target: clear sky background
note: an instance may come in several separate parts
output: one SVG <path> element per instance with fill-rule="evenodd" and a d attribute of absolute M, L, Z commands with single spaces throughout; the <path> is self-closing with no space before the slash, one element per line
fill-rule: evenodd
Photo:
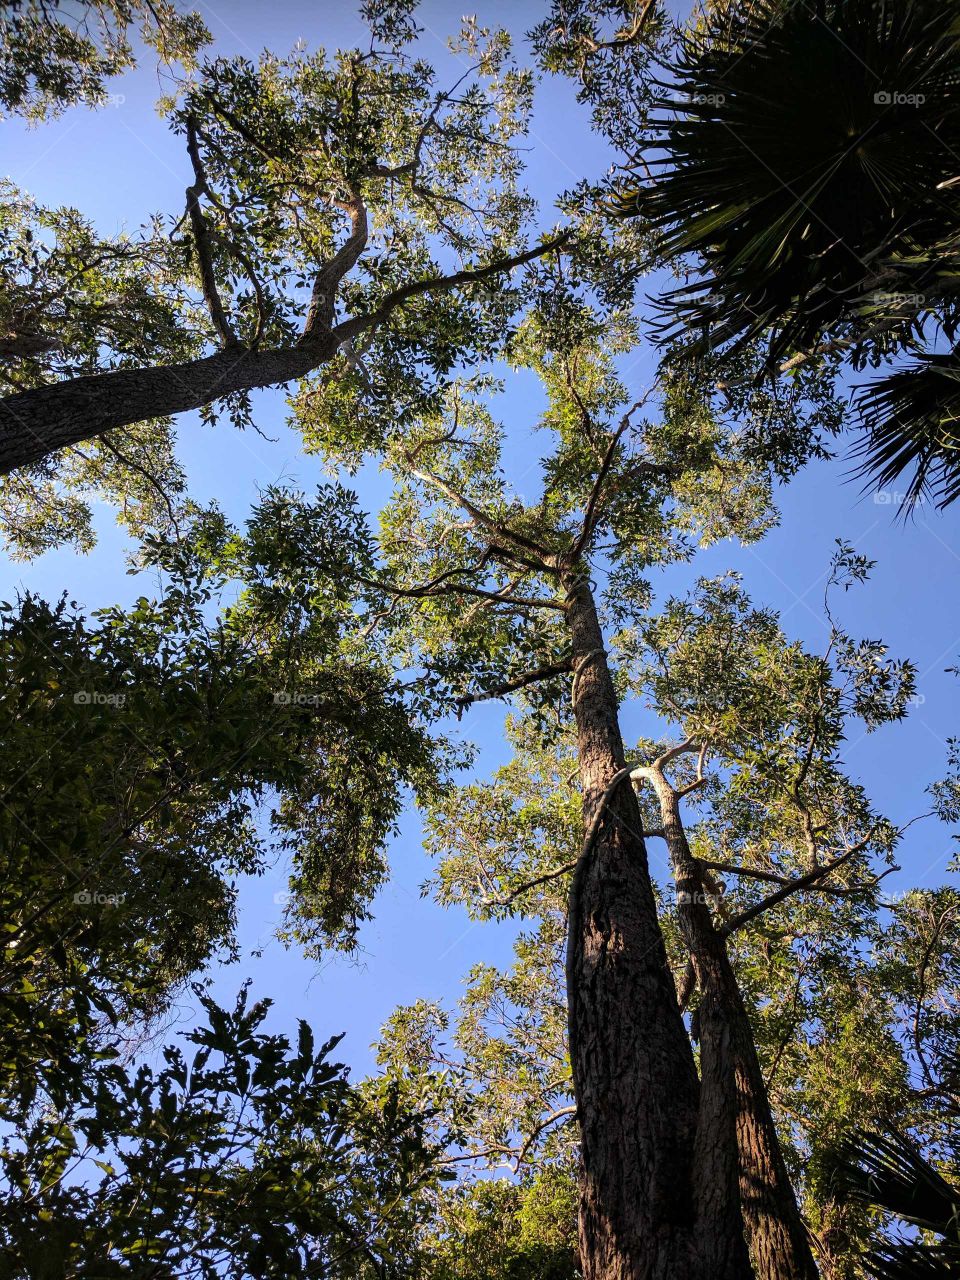
<path fill-rule="evenodd" d="M 922 505 L 908 523 L 896 522 L 896 493 L 862 495 L 842 455 L 832 463 L 813 463 L 779 496 L 782 524 L 756 547 L 720 544 L 659 578 L 658 595 L 682 590 L 697 577 L 737 568 L 755 602 L 779 610 L 787 634 L 821 650 L 828 634 L 821 605 L 834 540 L 841 537 L 878 563 L 871 581 L 837 600 L 835 611 L 853 635 L 885 640 L 894 656 L 911 658 L 919 667 L 918 702 L 907 722 L 847 742 L 843 754 L 849 770 L 893 821 L 904 822 L 929 807 L 923 790 L 945 771 L 946 739 L 959 731 L 957 678 L 944 670 L 960 663 L 960 504 L 942 514 Z M 472 925 L 460 910 L 441 910 L 418 895 L 429 870 L 415 814 L 407 814 L 391 850 L 392 879 L 375 903 L 375 918 L 363 931 L 360 959 L 332 958 L 318 967 L 271 940 L 282 910 L 274 897 L 286 887 L 283 868 L 240 889 L 241 964 L 214 970 L 216 993 L 229 1002 L 245 976 L 253 976 L 253 995 L 274 999 L 273 1026 L 285 1030 L 305 1016 L 321 1036 L 346 1031 L 339 1055 L 363 1072 L 372 1065 L 368 1047 L 392 1009 L 421 997 L 455 1003 L 468 969 L 477 962 L 509 963 L 511 925 Z M 58 121 L 30 130 L 17 121 L 0 122 L 0 170 L 45 204 L 76 206 L 106 234 L 136 228 L 155 210 L 180 216 L 190 175 L 183 145 L 156 115 L 153 105 L 162 87 L 149 67 L 111 83 L 117 104 L 99 110 L 71 109 Z M 323 478 L 320 461 L 302 456 L 280 392 L 255 393 L 255 421 L 274 442 L 221 425 L 208 429 L 191 413 L 179 419 L 179 448 L 197 501 L 217 499 L 230 517 L 242 522 L 261 489 L 278 482 L 309 490 Z M 350 4 L 302 0 L 220 0 L 213 6 L 194 0 L 215 38 L 215 53 L 255 58 L 265 46 L 282 55 L 299 40 L 331 49 L 365 43 L 365 30 Z M 88 610 L 151 593 L 150 581 L 125 575 L 124 542 L 108 507 L 97 508 L 98 547 L 88 556 L 54 551 L 25 566 L 0 558 L 0 599 L 10 600 L 27 588 L 54 600 L 65 591 Z M 529 186 L 541 201 L 543 227 L 554 222 L 553 197 L 584 176 L 599 175 L 612 160 L 566 82 L 552 80 L 541 84 L 527 158 Z M 950 833 L 931 819 L 912 828 L 898 855 L 904 871 L 884 882 L 891 890 L 941 883 L 951 851 Z M 528 501 L 534 499 L 538 464 L 524 423 L 536 419 L 540 400 L 534 380 L 519 377 L 509 391 L 511 483 Z M 423 53 L 456 78 L 458 66 L 444 42 L 459 27 L 460 6 L 429 0 L 420 11 Z M 483 703 L 463 720 L 460 730 L 480 746 L 481 774 L 504 759 L 501 706 Z M 524 57 L 523 33 L 543 14 L 535 0 L 482 0 L 475 8 L 482 23 L 510 28 Z M 646 345 L 622 367 L 629 388 L 638 392 L 648 385 L 656 360 Z M 387 490 L 374 465 L 351 481 L 367 510 L 376 511 Z M 628 711 L 623 728 L 628 741 L 650 730 L 640 712 Z M 657 841 L 650 846 L 654 872 L 662 881 L 666 866 Z M 176 1014 L 182 1025 L 193 1023 L 193 1001 L 185 998 Z"/>

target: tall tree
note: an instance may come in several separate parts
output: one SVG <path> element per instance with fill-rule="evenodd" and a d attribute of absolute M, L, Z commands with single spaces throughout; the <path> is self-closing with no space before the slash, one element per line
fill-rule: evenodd
<path fill-rule="evenodd" d="M 755 537 L 770 519 L 771 467 L 749 431 L 727 431 L 681 378 L 668 389 L 658 423 L 643 419 L 614 374 L 613 353 L 629 348 L 634 333 L 623 317 L 595 316 L 572 294 L 560 271 L 541 271 L 541 308 L 519 332 L 512 358 L 541 375 L 549 404 L 541 424 L 555 433 L 557 450 L 544 458 L 545 487 L 540 503 L 522 504 L 500 471 L 501 432 L 486 402 L 491 383 L 480 379 L 453 392 L 443 413 L 391 440 L 387 459 L 398 475 L 398 495 L 386 514 L 380 541 L 385 565 L 374 579 L 393 600 L 377 623 L 397 636 L 401 660 L 429 668 L 425 679 L 455 706 L 524 689 L 565 713 L 560 681 L 572 676 L 570 718 L 583 797 L 584 843 L 570 886 L 567 974 L 570 1050 L 583 1160 L 580 1247 L 585 1276 L 749 1275 L 740 1204 L 735 1103 L 728 1060 L 706 1060 L 699 1080 L 668 967 L 647 864 L 641 820 L 621 737 L 618 696 L 589 573 L 609 554 L 614 576 L 613 601 L 625 617 L 645 608 L 648 570 L 687 554 L 695 542 L 730 533 Z M 802 437 L 813 425 L 801 414 L 797 403 L 753 407 L 777 415 L 784 434 Z"/>
<path fill-rule="evenodd" d="M 752 608 L 735 580 L 704 583 L 621 649 L 620 670 L 663 726 L 681 724 L 701 738 L 702 755 L 646 739 L 630 750 L 647 838 L 687 842 L 683 857 L 670 857 L 667 881 L 655 887 L 669 962 L 703 1072 L 722 1025 L 733 1043 L 742 1208 L 756 1276 L 811 1274 L 810 1255 L 790 1237 L 812 1230 L 817 1264 L 831 1280 L 848 1280 L 877 1225 L 838 1191 L 831 1171 L 851 1129 L 881 1122 L 911 1128 L 931 1154 L 957 1149 L 952 1079 L 956 1032 L 955 893 L 951 888 L 884 897 L 896 832 L 871 807 L 863 791 L 847 779 L 837 757 L 837 732 L 897 717 L 909 692 L 909 670 L 887 662 L 872 643 L 854 646 L 837 630 L 828 661 L 789 642 L 770 613 Z M 494 1206 L 478 1191 L 490 1232 L 548 1212 L 574 1184 L 579 1147 L 567 1045 L 564 949 L 572 852 L 583 842 L 576 746 L 569 726 L 549 737 L 534 705 L 508 728 L 517 755 L 490 778 L 447 794 L 430 814 L 428 845 L 439 862 L 430 887 L 440 903 L 462 905 L 477 920 L 519 915 L 525 922 L 508 972 L 483 964 L 471 970 L 457 1020 L 424 1001 L 396 1013 L 385 1028 L 380 1057 L 388 1074 L 405 1082 L 418 1106 L 431 1106 L 466 1134 L 452 1167 L 509 1168 L 520 1189 Z M 575 1274 L 573 1215 L 553 1220 L 559 1235 L 552 1256 L 562 1275 Z M 446 1230 L 471 1233 L 471 1183 L 441 1211 Z"/>

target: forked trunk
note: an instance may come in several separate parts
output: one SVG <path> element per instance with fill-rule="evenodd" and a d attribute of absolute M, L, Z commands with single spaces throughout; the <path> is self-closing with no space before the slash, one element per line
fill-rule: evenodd
<path fill-rule="evenodd" d="M 682 1019 L 660 929 L 635 795 L 628 779 L 610 795 L 594 839 L 575 871 L 571 885 L 567 966 L 570 1054 L 581 1135 L 582 1171 L 580 1246 L 584 1280 L 744 1280 L 751 1275 L 738 1205 L 734 1108 L 729 1100 L 727 1151 L 714 1144 L 706 1153 L 698 1127 L 699 1086 L 691 1047 Z M 612 780 L 625 766 L 616 695 L 603 650 L 603 640 L 589 583 L 582 579 L 570 583 L 567 612 L 575 669 L 573 697 L 586 827 L 589 831 Z M 709 1158 L 711 1170 L 726 1169 L 719 1179 L 694 1174 L 702 1157 Z"/>
<path fill-rule="evenodd" d="M 756 1280 L 816 1280 L 818 1271 L 779 1143 L 749 1019 L 723 937 L 714 926 L 700 869 L 691 855 L 680 816 L 677 795 L 663 777 L 650 778 L 658 795 L 664 832 L 677 881 L 678 917 L 691 957 L 701 995 L 698 1011 L 702 1089 L 695 1185 L 702 1184 L 701 1196 L 732 1174 L 724 1153 L 731 1150 L 738 1156 L 732 1175 L 738 1178 L 740 1204 Z"/>

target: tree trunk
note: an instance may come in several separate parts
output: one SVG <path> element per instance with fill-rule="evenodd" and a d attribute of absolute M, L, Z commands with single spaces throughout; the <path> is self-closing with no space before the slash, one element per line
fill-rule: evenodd
<path fill-rule="evenodd" d="M 582 1165 L 580 1244 L 584 1280 L 743 1280 L 751 1275 L 738 1212 L 735 1176 L 699 1204 L 694 1185 L 699 1087 L 691 1047 L 683 1024 L 659 926 L 635 796 L 627 778 L 611 797 L 591 846 L 585 850 L 571 882 L 567 966 L 570 1054 L 581 1135 Z M 604 654 L 602 635 L 588 581 L 569 581 L 567 618 L 572 641 L 575 674 L 573 699 L 586 827 L 589 831 L 611 781 L 625 766 L 616 695 Z"/>
<path fill-rule="evenodd" d="M 283 384 L 301 378 L 331 358 L 336 347 L 332 339 L 327 339 L 274 350 L 255 351 L 244 348 L 227 348 L 212 355 L 179 364 L 113 371 L 74 378 L 15 394 L 0 400 L 0 475 L 35 462 L 56 451 L 126 425 L 196 409 L 230 393 Z"/>
<path fill-rule="evenodd" d="M 698 1012 L 701 1065 L 701 1101 L 694 1192 L 702 1198 L 732 1177 L 738 1181 L 740 1205 L 756 1280 L 816 1280 L 818 1271 L 779 1143 L 748 1016 L 723 938 L 715 929 L 700 868 L 691 855 L 680 816 L 677 795 L 662 774 L 650 774 L 660 805 L 663 828 L 678 887 L 678 917 L 693 963 L 701 996 Z M 733 1151 L 734 1161 L 732 1168 L 726 1153 Z"/>
<path fill-rule="evenodd" d="M 738 1100 L 737 1134 L 740 1157 L 741 1204 L 757 1280 L 815 1280 L 819 1273 L 777 1136 L 766 1088 L 747 1016 L 732 969 L 729 980 L 733 987 L 728 1004 L 733 1011 L 735 1069 Z"/>

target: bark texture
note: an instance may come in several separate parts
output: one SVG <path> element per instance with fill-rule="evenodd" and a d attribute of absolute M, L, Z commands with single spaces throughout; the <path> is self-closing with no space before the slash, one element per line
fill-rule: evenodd
<path fill-rule="evenodd" d="M 739 1214 L 733 1105 L 729 1111 L 729 1150 L 703 1142 L 698 1124 L 700 1088 L 659 926 L 636 799 L 628 778 L 608 799 L 593 840 L 584 850 L 571 884 L 567 967 L 570 1053 L 581 1134 L 583 1167 L 579 1243 L 585 1280 L 744 1280 L 751 1275 Z M 581 579 L 569 582 L 567 614 L 576 671 L 573 698 L 584 799 L 585 826 L 589 832 L 612 780 L 625 766 L 616 695 L 603 650 L 603 640 L 589 583 Z M 706 1158 L 710 1171 L 694 1178 L 699 1159 Z"/>
<path fill-rule="evenodd" d="M 197 203 L 203 180 L 198 169 L 196 185 L 188 188 L 188 213 L 194 215 L 201 278 L 211 320 L 226 345 L 213 355 L 177 364 L 118 370 L 78 377 L 8 396 L 0 401 L 0 475 L 32 463 L 56 451 L 134 423 L 197 409 L 229 393 L 285 384 L 300 379 L 328 361 L 340 347 L 381 326 L 402 306 L 417 297 L 490 279 L 560 248 L 572 237 L 570 229 L 521 253 L 445 276 L 432 276 L 410 281 L 389 293 L 374 311 L 344 320 L 333 328 L 337 290 L 344 277 L 358 261 L 367 242 L 367 212 L 358 197 L 347 204 L 353 226 L 350 237 L 316 275 L 302 338 L 294 345 L 266 350 L 248 348 L 233 342 L 233 331 L 224 312 L 204 244 L 202 216 Z"/>
<path fill-rule="evenodd" d="M 717 932 L 707 903 L 708 893 L 700 868 L 690 852 L 680 816 L 678 797 L 661 772 L 645 771 L 657 792 L 665 836 L 678 888 L 678 916 L 701 993 L 699 1013 L 701 1069 L 701 1099 L 695 1163 L 695 1194 L 702 1199 L 729 1187 L 732 1179 L 739 1183 L 739 1202 L 756 1280 L 816 1280 L 818 1271 L 781 1150 L 746 1008 L 721 934 Z"/>
<path fill-rule="evenodd" d="M 209 356 L 178 364 L 135 369 L 124 369 L 80 377 L 23 392 L 0 400 L 0 475 L 37 461 L 55 451 L 101 435 L 113 429 L 202 407 L 229 393 L 277 385 L 299 379 L 330 359 L 337 346 L 331 338 L 324 338 L 297 346 L 261 351 L 232 346 Z"/>

